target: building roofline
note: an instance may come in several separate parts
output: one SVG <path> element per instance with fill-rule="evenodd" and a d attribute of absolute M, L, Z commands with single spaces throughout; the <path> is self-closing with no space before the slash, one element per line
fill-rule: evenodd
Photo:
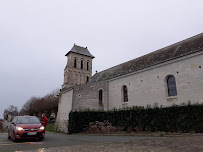
<path fill-rule="evenodd" d="M 203 48 L 203 32 L 199 34 L 194 36 L 178 42 L 173 44 L 157 50 L 142 56 L 123 63 L 112 67 L 95 74 L 92 78 L 92 81 L 96 81 L 112 79 L 123 75 L 151 67 L 152 66 L 156 65 L 183 57 L 197 52 L 202 50 Z"/>
<path fill-rule="evenodd" d="M 88 47 L 77 46 L 79 45 L 74 44 L 74 46 L 72 48 L 65 56 L 68 56 L 68 54 L 72 53 L 70 52 L 74 53 L 86 56 L 93 58 L 91 59 L 95 58 L 89 51 L 87 48 Z"/>

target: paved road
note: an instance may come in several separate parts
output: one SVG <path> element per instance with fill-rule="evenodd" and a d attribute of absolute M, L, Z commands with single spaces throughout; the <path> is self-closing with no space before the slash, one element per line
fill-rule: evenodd
<path fill-rule="evenodd" d="M 57 133 L 46 132 L 46 136 L 44 140 L 39 142 L 40 141 L 32 141 L 14 142 L 10 141 L 12 140 L 7 139 L 7 133 L 0 133 L 0 151 L 3 152 L 20 151 L 31 150 L 35 149 L 52 147 L 67 146 L 84 144 L 95 143 L 101 143 L 116 142 L 123 141 L 136 140 L 148 138 L 148 139 L 151 137 L 146 137 L 126 136 L 100 136 L 80 135 L 69 135 Z"/>

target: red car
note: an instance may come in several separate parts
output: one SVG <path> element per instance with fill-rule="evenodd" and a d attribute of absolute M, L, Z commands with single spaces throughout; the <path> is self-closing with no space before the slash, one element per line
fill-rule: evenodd
<path fill-rule="evenodd" d="M 18 116 L 14 117 L 8 129 L 8 139 L 12 139 L 13 141 L 17 141 L 21 139 L 34 139 L 43 140 L 43 139 L 45 135 L 45 128 L 41 123 L 37 117 L 33 116 Z"/>

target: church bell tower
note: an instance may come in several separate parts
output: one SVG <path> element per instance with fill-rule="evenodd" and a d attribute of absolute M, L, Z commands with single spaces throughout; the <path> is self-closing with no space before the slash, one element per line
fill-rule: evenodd
<path fill-rule="evenodd" d="M 91 81 L 92 75 L 92 60 L 94 57 L 89 51 L 87 48 L 88 47 L 84 47 L 78 46 L 74 44 L 74 45 L 72 48 L 65 56 L 67 56 L 67 62 L 66 66 L 64 70 L 64 83 L 62 87 L 63 88 L 68 88 L 72 86 L 84 84 L 89 83 L 87 82 Z"/>

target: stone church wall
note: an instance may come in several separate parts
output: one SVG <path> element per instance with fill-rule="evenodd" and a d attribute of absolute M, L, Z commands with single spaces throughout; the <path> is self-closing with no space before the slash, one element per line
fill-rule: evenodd
<path fill-rule="evenodd" d="M 202 94 L 203 86 L 203 51 L 200 51 L 202 45 L 198 42 L 197 48 L 190 48 L 194 50 L 188 50 L 192 45 L 193 43 L 185 45 L 186 49 L 182 50 L 183 52 L 177 56 L 173 56 L 177 51 L 177 50 L 171 54 L 173 58 L 170 57 L 165 60 L 160 60 L 160 62 L 158 57 L 156 62 L 151 63 L 157 63 L 157 65 L 131 73 L 132 70 L 127 68 L 132 64 L 126 65 L 125 63 L 119 68 L 112 68 L 105 70 L 106 74 L 102 73 L 93 78 L 100 82 L 91 82 L 92 74 L 92 59 L 94 58 L 92 55 L 88 56 L 84 55 L 88 50 L 84 51 L 81 55 L 81 48 L 75 45 L 74 46 L 76 53 L 70 51 L 68 54 L 68 59 L 66 67 L 64 71 L 64 83 L 62 87 L 62 91 L 60 94 L 58 112 L 56 124 L 59 131 L 68 132 L 68 126 L 69 112 L 72 110 L 83 110 L 87 109 L 104 110 L 110 110 L 114 108 L 118 108 L 136 106 L 145 106 L 149 105 L 154 106 L 170 106 L 173 104 L 187 103 L 189 101 L 192 103 L 203 103 L 203 92 Z M 167 79 L 171 75 L 175 76 L 177 92 L 177 96 L 168 96 Z M 128 97 L 124 99 L 128 102 L 124 102 L 123 88 L 127 88 Z M 177 58 L 184 54 L 192 53 L 190 55 L 184 56 L 181 58 Z M 102 93 L 102 104 L 99 99 L 100 97 L 99 92 Z M 77 66 L 75 66 L 75 57 L 77 60 Z M 141 65 L 145 62 L 138 62 L 136 63 Z M 158 54 L 160 57 L 165 54 Z M 140 60 L 131 60 L 135 62 Z M 173 88 L 174 83 L 171 83 Z M 158 64 L 158 63 L 163 62 L 165 63 Z M 150 61 L 150 58 L 146 59 Z M 125 75 L 121 74 L 129 73 Z"/>
<path fill-rule="evenodd" d="M 92 70 L 92 61 L 91 57 L 89 57 L 82 55 L 74 53 L 70 53 L 69 58 L 68 56 L 67 64 L 64 70 L 64 81 L 63 88 L 68 87 L 66 88 L 76 85 L 85 84 L 87 76 L 89 77 L 89 81 L 91 80 Z M 77 61 L 76 68 L 74 68 L 74 60 L 76 57 Z M 83 69 L 81 69 L 81 60 L 83 60 Z M 87 68 L 87 61 L 88 63 L 88 71 Z"/>
<path fill-rule="evenodd" d="M 66 92 L 62 93 L 59 99 L 58 110 L 57 119 L 56 123 L 57 129 L 58 131 L 67 133 L 68 131 L 68 122 L 69 114 L 72 109 L 73 92 L 73 90 L 71 89 Z"/>
<path fill-rule="evenodd" d="M 163 64 L 156 67 L 150 69 L 146 69 L 141 72 L 115 79 L 110 80 L 108 81 L 109 97 L 109 109 L 117 108 L 121 108 L 127 106 L 134 106 L 132 105 L 144 106 L 157 104 L 159 105 L 169 106 L 173 104 L 182 104 L 180 103 L 191 101 L 191 103 L 203 103 L 203 92 L 202 94 L 203 86 L 203 53 L 201 52 L 192 57 L 190 57 L 180 60 L 173 61 L 173 63 Z M 177 89 L 177 97 L 168 97 L 166 78 L 169 74 L 175 76 Z M 122 86 L 126 84 L 128 91 L 128 102 L 123 103 L 122 90 Z"/>
<path fill-rule="evenodd" d="M 76 86 L 74 87 L 73 104 L 73 110 L 78 110 L 91 109 L 95 109 L 106 110 L 107 105 L 106 94 L 106 81 L 99 81 L 101 82 L 93 83 L 89 83 L 84 85 Z M 99 104 L 99 90 L 102 90 L 103 94 L 103 98 L 102 105 Z"/>

